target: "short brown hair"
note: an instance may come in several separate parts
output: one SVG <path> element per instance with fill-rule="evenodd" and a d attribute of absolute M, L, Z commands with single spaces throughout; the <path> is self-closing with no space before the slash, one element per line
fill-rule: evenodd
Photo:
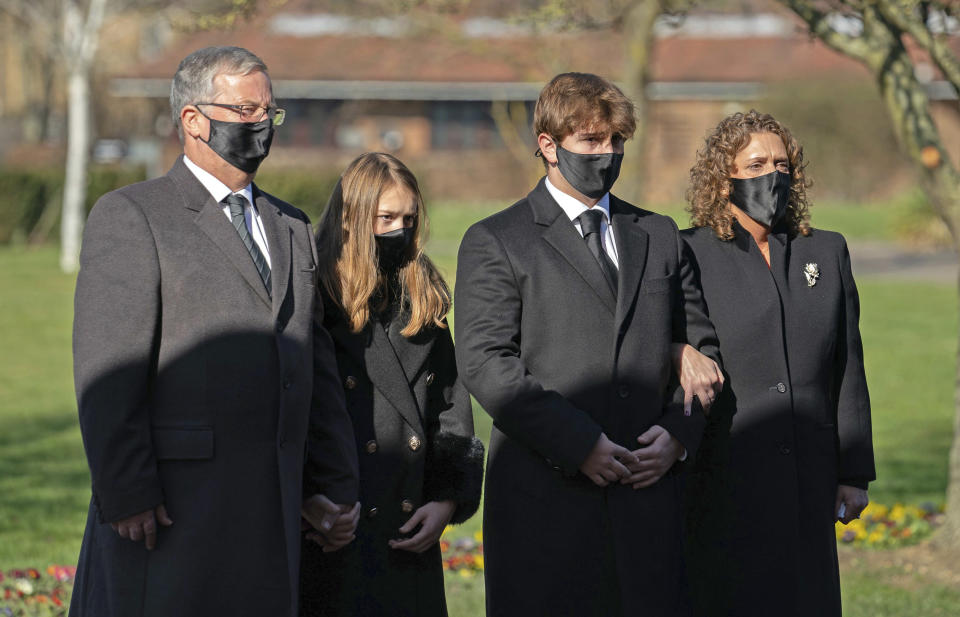
<path fill-rule="evenodd" d="M 535 107 L 533 125 L 535 136 L 544 133 L 559 141 L 585 127 L 605 126 L 625 140 L 632 137 L 636 128 L 636 115 L 634 103 L 613 83 L 595 74 L 570 72 L 557 75 L 541 91 Z"/>
<path fill-rule="evenodd" d="M 734 216 L 728 206 L 732 185 L 730 177 L 736 155 L 750 143 L 752 134 L 767 132 L 779 135 L 787 151 L 790 169 L 791 183 L 786 215 L 784 219 L 791 235 L 810 235 L 809 204 L 806 192 L 811 183 L 806 174 L 802 147 L 787 128 L 771 115 L 752 110 L 747 113 L 735 113 L 723 119 L 706 137 L 704 148 L 697 152 L 695 164 L 690 171 L 690 184 L 686 196 L 689 203 L 687 210 L 691 215 L 691 224 L 696 227 L 711 227 L 719 239 L 731 241 L 734 237 L 733 226 Z"/>

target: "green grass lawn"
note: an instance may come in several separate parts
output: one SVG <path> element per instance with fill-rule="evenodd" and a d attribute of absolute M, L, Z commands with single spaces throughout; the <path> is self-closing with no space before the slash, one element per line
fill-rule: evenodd
<path fill-rule="evenodd" d="M 58 273 L 55 249 L 1 248 L 0 253 L 0 417 L 0 570 L 76 562 L 89 496 L 89 480 L 77 423 L 71 374 L 70 335 L 73 277 Z M 895 282 L 865 278 L 859 281 L 867 372 L 871 392 L 879 480 L 871 487 L 871 498 L 882 503 L 943 501 L 949 446 L 952 438 L 953 392 L 957 322 L 957 297 L 952 286 Z M 843 572 L 845 610 L 848 615 L 960 615 L 960 593 L 916 575 L 904 586 L 902 572 L 865 568 Z M 457 245 L 467 225 L 507 204 L 439 204 L 431 207 L 431 238 L 427 249 L 453 285 Z M 453 617 L 483 614 L 482 576 L 468 578 L 448 574 L 448 601 Z M 839 206 L 831 216 L 850 225 L 817 223 L 856 236 L 860 218 L 852 208 Z M 489 437 L 490 419 L 477 409 L 477 433 L 484 441 Z M 479 515 L 455 530 L 453 535 L 472 534 L 481 528 Z"/>

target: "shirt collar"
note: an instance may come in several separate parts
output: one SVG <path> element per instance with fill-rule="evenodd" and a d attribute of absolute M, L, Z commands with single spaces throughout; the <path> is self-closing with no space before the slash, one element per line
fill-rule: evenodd
<path fill-rule="evenodd" d="M 571 221 L 575 222 L 580 215 L 590 209 L 597 209 L 603 212 L 605 221 L 609 224 L 610 218 L 609 192 L 604 194 L 596 204 L 592 208 L 588 208 L 584 203 L 573 197 L 561 191 L 550 182 L 549 178 L 545 178 L 545 185 L 548 191 L 554 199 Z"/>
<path fill-rule="evenodd" d="M 184 162 L 187 167 L 214 198 L 218 203 L 222 202 L 224 198 L 233 193 L 225 184 L 184 155 Z M 255 207 L 253 199 L 252 183 L 249 183 L 236 193 L 246 198 L 249 203 Z"/>

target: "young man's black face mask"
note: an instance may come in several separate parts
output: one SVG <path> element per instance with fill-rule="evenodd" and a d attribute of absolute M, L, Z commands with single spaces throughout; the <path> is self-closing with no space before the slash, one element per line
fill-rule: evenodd
<path fill-rule="evenodd" d="M 624 153 L 583 154 L 575 153 L 565 149 L 557 144 L 558 169 L 568 183 L 575 189 L 585 196 L 594 199 L 600 198 L 610 190 L 618 178 Z"/>

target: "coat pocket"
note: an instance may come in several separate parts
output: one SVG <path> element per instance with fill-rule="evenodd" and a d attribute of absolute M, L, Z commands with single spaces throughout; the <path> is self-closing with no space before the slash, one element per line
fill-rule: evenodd
<path fill-rule="evenodd" d="M 214 433 L 212 427 L 155 427 L 152 430 L 155 453 L 157 460 L 199 460 L 212 459 L 214 455 Z"/>
<path fill-rule="evenodd" d="M 650 294 L 663 293 L 669 291 L 671 287 L 671 277 L 667 277 L 648 279 L 643 279 L 641 282 L 641 290 L 643 293 Z"/>

